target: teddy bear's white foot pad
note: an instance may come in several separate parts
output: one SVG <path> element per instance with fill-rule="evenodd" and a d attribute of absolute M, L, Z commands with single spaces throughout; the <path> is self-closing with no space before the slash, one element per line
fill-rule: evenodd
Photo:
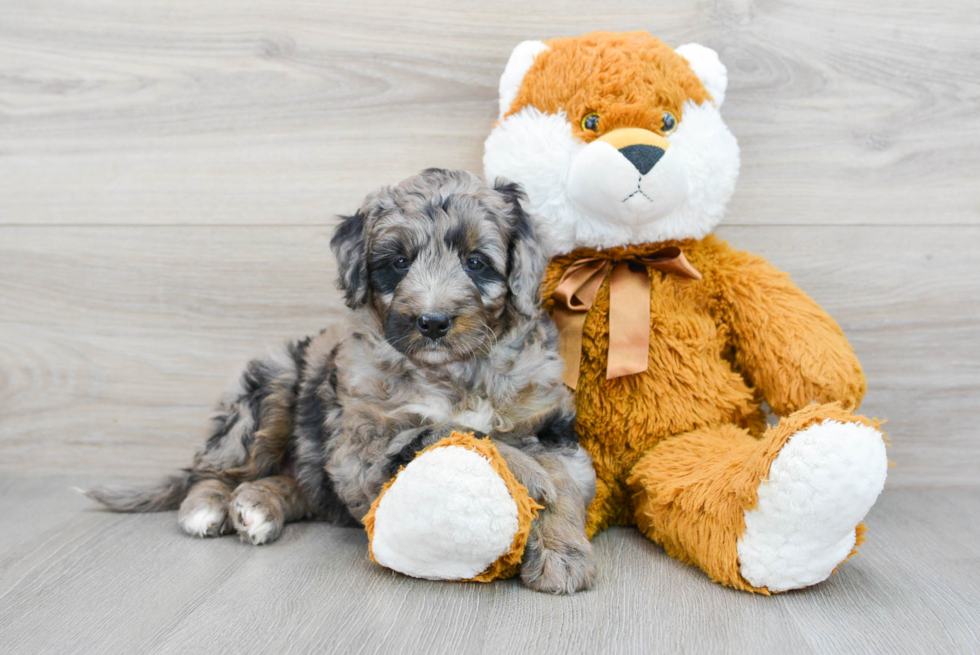
<path fill-rule="evenodd" d="M 768 477 L 759 487 L 757 508 L 745 512 L 745 531 L 737 545 L 741 575 L 752 585 L 775 591 L 784 591 L 809 586 L 825 580 L 853 549 L 856 539 L 856 527 L 868 512 L 883 488 L 888 467 L 883 438 L 880 432 L 867 425 L 824 420 L 792 435 L 771 465 Z"/>
<path fill-rule="evenodd" d="M 509 552 L 519 526 L 518 509 L 504 481 L 485 457 L 462 446 L 445 446 L 423 453 L 405 467 L 381 498 L 376 510 L 373 538 L 371 544 L 373 556 L 379 564 L 413 577 L 441 580 L 470 579 L 482 573 L 501 556 Z"/>

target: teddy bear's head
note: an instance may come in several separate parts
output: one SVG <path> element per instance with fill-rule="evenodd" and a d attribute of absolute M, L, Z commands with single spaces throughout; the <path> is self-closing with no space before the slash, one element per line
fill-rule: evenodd
<path fill-rule="evenodd" d="M 693 43 L 673 49 L 645 32 L 620 33 L 598 32 L 579 37 L 523 42 L 514 49 L 500 81 L 500 117 L 485 144 L 484 166 L 487 178 L 505 177 L 526 187 L 532 212 L 540 216 L 558 254 L 580 247 L 601 248 L 704 236 L 719 222 L 734 188 L 739 166 L 738 144 L 720 117 L 728 76 L 715 51 Z"/>

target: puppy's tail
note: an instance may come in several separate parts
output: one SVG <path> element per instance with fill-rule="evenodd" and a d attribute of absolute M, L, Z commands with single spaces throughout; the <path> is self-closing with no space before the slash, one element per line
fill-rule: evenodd
<path fill-rule="evenodd" d="M 141 485 L 113 486 L 99 486 L 86 491 L 82 490 L 83 494 L 97 501 L 112 511 L 130 513 L 141 513 L 174 510 L 179 507 L 193 483 L 193 474 L 189 471 L 182 471 L 156 483 Z"/>

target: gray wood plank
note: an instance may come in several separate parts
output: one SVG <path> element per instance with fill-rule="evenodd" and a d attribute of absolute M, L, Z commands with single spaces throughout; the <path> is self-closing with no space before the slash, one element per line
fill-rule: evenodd
<path fill-rule="evenodd" d="M 696 40 L 718 49 L 729 67 L 731 82 L 724 114 L 744 147 L 744 172 L 732 209 L 732 224 L 977 224 L 980 219 L 975 152 L 980 148 L 980 46 L 976 36 L 980 5 L 970 0 L 799 3 L 675 2 L 668 7 L 634 0 L 603 4 L 601 21 L 587 0 L 530 3 L 506 0 L 482 8 L 439 0 L 420 6 L 387 2 L 285 4 L 268 0 L 124 2 L 101 0 L 14 0 L 6 2 L 0 32 L 0 222 L 21 224 L 322 223 L 331 213 L 355 207 L 367 186 L 393 182 L 432 164 L 481 170 L 482 142 L 495 118 L 496 84 L 511 48 L 522 39 L 572 35 L 596 29 L 648 29 L 675 45 Z"/>
<path fill-rule="evenodd" d="M 203 541 L 180 534 L 173 513 L 120 516 L 92 509 L 89 501 L 66 490 L 70 484 L 90 482 L 87 478 L 0 479 L 0 507 L 7 528 L 0 541 L 0 639 L 7 652 L 136 652 L 169 653 L 203 652 L 484 653 L 507 652 L 571 653 L 700 652 L 710 653 L 775 652 L 824 653 L 869 652 L 971 653 L 980 651 L 980 533 L 972 516 L 980 506 L 980 491 L 886 491 L 868 519 L 870 541 L 826 583 L 807 590 L 765 598 L 718 587 L 697 570 L 672 560 L 633 529 L 612 529 L 595 538 L 601 573 L 596 589 L 569 598 L 532 593 L 513 580 L 482 585 L 417 581 L 381 569 L 367 560 L 363 532 L 315 523 L 291 525 L 277 544 L 255 548 L 230 537 Z"/>

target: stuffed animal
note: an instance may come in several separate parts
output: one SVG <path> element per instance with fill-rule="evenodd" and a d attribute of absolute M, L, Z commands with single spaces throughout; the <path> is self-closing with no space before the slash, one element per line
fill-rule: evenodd
<path fill-rule="evenodd" d="M 422 451 L 387 483 L 364 519 L 371 560 L 412 577 L 432 579 L 487 582 L 517 575 L 533 521 L 541 507 L 529 495 L 526 488 L 518 482 L 489 439 L 455 432 L 450 435 Z"/>
<path fill-rule="evenodd" d="M 485 143 L 486 178 L 503 177 L 522 184 L 555 249 L 541 291 L 559 327 L 566 383 L 576 390 L 579 438 L 594 460 L 599 488 L 589 512 L 589 536 L 611 525 L 635 525 L 674 558 L 696 565 L 716 581 L 735 588 L 766 594 L 814 585 L 829 577 L 864 539 L 864 518 L 883 488 L 888 463 L 878 422 L 853 414 L 866 390 L 862 368 L 837 324 L 785 275 L 757 256 L 736 250 L 712 234 L 734 189 L 739 167 L 739 146 L 718 112 L 726 99 L 727 71 L 714 51 L 694 43 L 673 49 L 645 32 L 599 34 L 525 42 L 515 48 L 500 80 L 500 117 Z M 780 420 L 767 428 L 763 400 Z"/>

